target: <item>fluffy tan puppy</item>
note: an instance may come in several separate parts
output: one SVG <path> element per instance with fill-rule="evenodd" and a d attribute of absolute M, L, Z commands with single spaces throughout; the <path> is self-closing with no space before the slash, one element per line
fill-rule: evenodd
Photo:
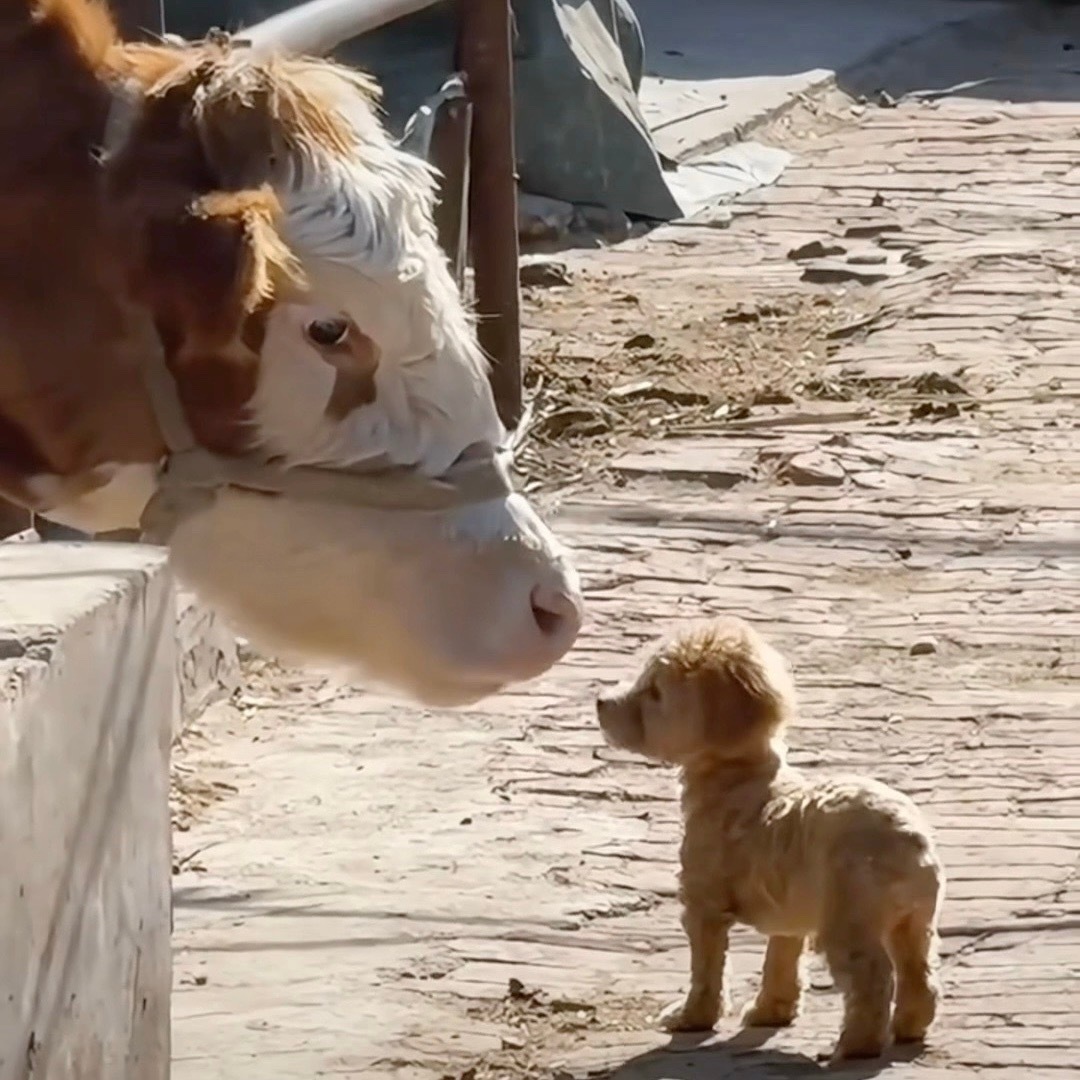
<path fill-rule="evenodd" d="M 726 1009 L 724 975 L 729 929 L 738 922 L 769 936 L 761 985 L 755 1001 L 743 1013 L 744 1025 L 785 1026 L 797 1016 L 801 992 L 799 963 L 806 938 L 825 957 L 844 999 L 844 1019 L 833 1060 L 879 1056 L 890 1041 L 921 1041 L 935 1018 L 940 994 L 937 979 L 937 917 L 944 893 L 944 876 L 928 826 L 909 797 L 863 776 L 813 780 L 786 764 L 782 732 L 796 711 L 793 681 L 783 658 L 742 619 L 726 617 L 691 626 L 658 646 L 633 682 L 597 699 L 598 720 L 608 743 L 681 768 L 684 835 L 681 851 L 680 896 L 691 955 L 691 984 L 684 1003 L 664 1018 L 671 1031 L 710 1030 Z"/>

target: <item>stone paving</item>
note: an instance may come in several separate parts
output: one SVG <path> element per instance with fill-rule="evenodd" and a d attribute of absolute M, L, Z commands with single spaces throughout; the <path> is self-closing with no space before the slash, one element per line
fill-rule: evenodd
<path fill-rule="evenodd" d="M 754 619 L 794 661 L 804 712 L 791 737 L 794 760 L 811 770 L 861 769 L 902 787 L 928 809 L 950 874 L 944 925 L 946 1013 L 924 1052 L 846 1069 L 841 1075 L 1019 1080 L 1080 1074 L 1080 344 L 1080 101 L 946 100 L 866 111 L 801 154 L 776 187 L 745 202 L 730 230 L 667 228 L 636 244 L 581 257 L 615 289 L 646 271 L 658 281 L 680 278 L 704 311 L 722 308 L 723 276 L 753 277 L 763 300 L 799 289 L 843 288 L 859 292 L 858 314 L 835 334 L 824 399 L 756 409 L 744 420 L 642 447 L 618 463 L 627 483 L 615 492 L 572 492 L 560 506 L 561 527 L 581 552 L 591 620 L 577 650 L 542 682 L 462 714 L 424 713 L 316 678 L 262 669 L 233 707 L 216 711 L 184 750 L 181 763 L 230 793 L 177 838 L 174 1080 L 264 1080 L 334 1076 L 412 1080 L 674 1080 L 811 1076 L 837 1027 L 840 1002 L 816 966 L 805 1014 L 792 1029 L 762 1042 L 725 1025 L 704 1047 L 661 1037 L 652 1018 L 684 985 L 687 955 L 674 899 L 677 828 L 673 776 L 601 748 L 589 705 L 596 686 L 623 673 L 639 645 L 676 616 L 730 610 Z M 762 948 L 752 933 L 737 934 L 733 958 L 735 1001 L 747 998 Z"/>

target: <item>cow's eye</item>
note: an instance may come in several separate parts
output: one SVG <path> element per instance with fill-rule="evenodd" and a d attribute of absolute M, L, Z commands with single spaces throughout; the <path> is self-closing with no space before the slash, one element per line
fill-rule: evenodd
<path fill-rule="evenodd" d="M 329 318 L 316 320 L 308 324 L 305 331 L 308 338 L 313 344 L 319 347 L 331 347 L 341 344 L 347 335 L 349 328 L 348 320 L 342 319 Z"/>

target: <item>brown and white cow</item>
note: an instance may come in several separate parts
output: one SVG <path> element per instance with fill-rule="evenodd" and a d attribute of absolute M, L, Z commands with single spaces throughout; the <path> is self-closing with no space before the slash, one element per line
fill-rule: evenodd
<path fill-rule="evenodd" d="M 461 705 L 546 671 L 573 644 L 581 622 L 580 586 L 565 551 L 507 479 L 496 452 L 504 441 L 471 320 L 434 238 L 432 171 L 391 143 L 377 118 L 376 90 L 365 76 L 326 61 L 267 56 L 228 43 L 120 44 L 104 6 L 96 0 L 3 0 L 0 4 L 0 494 L 48 518 L 93 533 L 142 525 L 167 543 L 177 573 L 246 633 L 279 652 L 349 663 L 425 702 Z"/>

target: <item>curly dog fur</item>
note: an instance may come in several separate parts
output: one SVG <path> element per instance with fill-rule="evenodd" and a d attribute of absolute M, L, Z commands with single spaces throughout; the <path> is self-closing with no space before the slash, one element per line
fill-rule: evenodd
<path fill-rule="evenodd" d="M 928 826 L 909 797 L 863 776 L 814 781 L 785 763 L 784 727 L 796 716 L 794 685 L 784 658 L 740 618 L 726 617 L 691 626 L 659 645 L 632 683 L 597 699 L 598 720 L 608 743 L 681 768 L 684 829 L 680 893 L 691 956 L 691 985 L 684 1003 L 665 1019 L 669 1031 L 711 1029 L 725 1010 L 724 970 L 730 926 L 739 922 L 769 936 L 761 985 L 755 1001 L 742 1014 L 745 1025 L 784 1026 L 796 1019 L 801 995 L 799 960 L 807 938 L 825 958 L 844 997 L 844 1019 L 833 1060 L 879 1056 L 890 1041 L 921 1041 L 936 1016 L 940 995 L 937 977 L 937 921 L 946 881 Z"/>

